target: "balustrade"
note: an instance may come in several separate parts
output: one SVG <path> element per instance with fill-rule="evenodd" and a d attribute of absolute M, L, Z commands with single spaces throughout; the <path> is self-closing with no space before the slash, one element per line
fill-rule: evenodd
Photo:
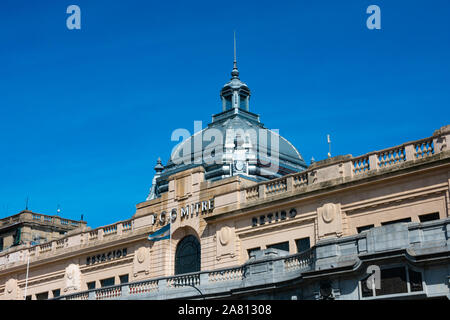
<path fill-rule="evenodd" d="M 209 272 L 208 275 L 208 281 L 211 282 L 231 281 L 238 280 L 242 280 L 243 272 L 243 267 L 237 267 L 235 268 L 227 269 Z"/>
<path fill-rule="evenodd" d="M 104 299 L 115 298 L 120 297 L 122 294 L 122 287 L 120 286 L 113 286 L 115 287 L 105 288 L 99 289 L 95 291 L 95 296 L 96 300 L 100 300 Z"/>
<path fill-rule="evenodd" d="M 64 247 L 66 242 L 66 239 L 59 239 L 61 240 L 56 240 L 56 249 L 60 249 Z"/>
<path fill-rule="evenodd" d="M 172 288 L 187 286 L 192 286 L 192 285 L 196 286 L 200 284 L 200 274 L 185 274 L 187 275 L 182 275 L 170 278 L 167 282 L 169 287 Z"/>
<path fill-rule="evenodd" d="M 135 283 L 129 284 L 129 293 L 132 294 L 137 294 L 146 293 L 159 290 L 158 289 L 158 283 L 157 279 L 152 281 L 146 281 Z"/>
<path fill-rule="evenodd" d="M 405 149 L 404 147 L 400 147 L 398 148 L 394 148 L 387 150 L 378 153 L 378 164 L 380 168 L 383 168 L 398 164 L 402 162 L 406 161 Z"/>
<path fill-rule="evenodd" d="M 92 241 L 98 239 L 98 229 L 96 229 L 94 230 L 89 232 L 89 240 Z"/>
<path fill-rule="evenodd" d="M 88 300 L 89 296 L 88 292 L 81 292 L 83 293 L 72 294 L 74 295 L 67 296 L 66 300 Z"/>
<path fill-rule="evenodd" d="M 43 244 L 39 245 L 39 252 L 42 253 L 46 252 L 51 251 L 52 247 L 52 242 L 50 242 Z"/>
<path fill-rule="evenodd" d="M 255 187 L 251 187 L 247 189 L 246 190 L 246 199 L 249 200 L 257 199 L 259 196 L 259 190 L 258 186 L 253 186 Z"/>
<path fill-rule="evenodd" d="M 104 236 L 108 236 L 113 234 L 117 234 L 117 224 L 109 226 L 103 228 L 103 234 Z"/>
<path fill-rule="evenodd" d="M 288 272 L 297 270 L 310 268 L 311 265 L 314 259 L 312 248 L 307 251 L 293 256 L 288 257 L 284 259 L 285 270 Z"/>
<path fill-rule="evenodd" d="M 286 179 L 278 179 L 280 180 L 271 181 L 266 183 L 266 195 L 271 195 L 286 191 L 287 190 L 287 186 Z"/>
<path fill-rule="evenodd" d="M 353 173 L 356 174 L 362 173 L 366 172 L 370 170 L 369 160 L 369 156 L 365 156 L 357 158 L 356 159 L 352 161 L 353 167 Z"/>
<path fill-rule="evenodd" d="M 414 145 L 414 154 L 415 158 L 423 158 L 431 155 L 434 154 L 434 146 L 433 139 L 427 139 L 427 140 L 419 142 L 415 144 Z"/>
<path fill-rule="evenodd" d="M 341 161 L 337 160 L 328 164 L 317 165 L 301 172 L 281 178 L 256 184 L 245 189 L 245 197 L 246 201 L 253 201 L 277 194 L 291 191 L 303 186 L 306 186 L 340 177 L 346 177 L 346 175 L 357 176 L 369 172 L 375 172 L 379 169 L 387 168 L 412 160 L 429 157 L 437 152 L 442 152 L 450 148 L 444 143 L 449 136 L 448 131 L 441 128 L 439 133 L 431 137 L 408 143 L 395 147 L 357 157 L 355 157 Z M 344 168 L 351 168 L 350 172 Z"/>
<path fill-rule="evenodd" d="M 302 172 L 302 173 L 294 175 L 293 178 L 293 184 L 294 188 L 305 186 L 308 184 L 308 174 Z"/>
<path fill-rule="evenodd" d="M 122 232 L 124 232 L 131 231 L 132 229 L 132 222 L 131 220 L 129 221 L 123 222 L 122 225 Z"/>

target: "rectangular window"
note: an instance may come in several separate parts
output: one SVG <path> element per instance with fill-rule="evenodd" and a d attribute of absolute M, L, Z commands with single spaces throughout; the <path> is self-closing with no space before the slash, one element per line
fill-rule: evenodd
<path fill-rule="evenodd" d="M 295 240 L 297 248 L 297 252 L 302 252 L 307 250 L 310 249 L 310 239 L 308 236 L 307 238 L 303 238 Z"/>
<path fill-rule="evenodd" d="M 361 281 L 361 285 L 362 297 L 372 297 L 373 295 L 373 291 L 367 285 L 367 281 L 369 277 L 368 276 L 365 280 Z"/>
<path fill-rule="evenodd" d="M 96 286 L 95 281 L 91 281 L 93 282 L 88 282 L 87 285 L 88 290 L 91 290 L 96 288 Z"/>
<path fill-rule="evenodd" d="M 119 276 L 120 282 L 120 284 L 127 283 L 128 283 L 129 279 L 129 275 L 127 274 Z"/>
<path fill-rule="evenodd" d="M 47 300 L 48 298 L 48 292 L 44 292 L 42 293 L 36 294 L 36 300 Z"/>
<path fill-rule="evenodd" d="M 423 291 L 422 278 L 422 273 L 414 271 L 407 267 L 394 267 L 396 268 L 381 269 L 380 282 L 380 289 L 375 289 L 375 296 L 380 296 L 394 294 L 413 292 L 419 292 Z M 368 289 L 367 282 L 369 275 L 366 278 L 360 281 L 362 297 L 372 297 L 373 293 L 372 289 Z M 408 292 L 408 281 L 410 285 Z"/>
<path fill-rule="evenodd" d="M 408 269 L 409 280 L 410 284 L 411 292 L 423 291 L 422 278 L 422 274 L 419 272 L 414 271 L 410 269 Z"/>
<path fill-rule="evenodd" d="M 15 232 L 13 238 L 13 246 L 19 245 L 21 241 L 21 228 L 17 228 Z"/>
<path fill-rule="evenodd" d="M 381 278 L 380 289 L 376 289 L 376 296 L 400 293 L 407 293 L 406 271 L 404 267 L 395 267 L 397 268 L 381 269 Z"/>
<path fill-rule="evenodd" d="M 401 219 L 390 221 L 385 222 L 381 223 L 382 226 L 395 224 L 398 223 L 403 223 L 407 222 L 405 223 L 411 222 L 411 218 L 403 218 L 405 219 Z"/>
<path fill-rule="evenodd" d="M 26 296 L 26 300 L 32 300 L 32 296 L 31 295 L 27 295 L 29 296 Z"/>
<path fill-rule="evenodd" d="M 249 259 L 251 257 L 251 253 L 252 254 L 257 251 L 261 250 L 261 248 L 259 247 L 255 247 L 257 248 L 252 248 L 247 250 Z"/>
<path fill-rule="evenodd" d="M 436 220 L 439 220 L 439 213 L 437 212 L 429 214 L 421 215 L 419 217 L 420 222 L 424 222 Z"/>
<path fill-rule="evenodd" d="M 372 224 L 370 225 L 369 225 L 357 227 L 357 233 L 360 233 L 364 231 L 371 230 L 369 229 L 374 228 L 374 225 Z"/>
<path fill-rule="evenodd" d="M 231 96 L 227 97 L 225 99 L 226 110 L 232 109 L 232 105 Z"/>
<path fill-rule="evenodd" d="M 3 249 L 4 241 L 3 243 L 3 238 L 0 238 L 0 251 L 4 250 Z"/>
<path fill-rule="evenodd" d="M 240 96 L 240 108 L 245 109 L 246 109 L 247 104 L 246 97 L 241 95 Z"/>
<path fill-rule="evenodd" d="M 54 299 L 55 298 L 60 296 L 60 289 L 56 289 L 52 291 Z"/>
<path fill-rule="evenodd" d="M 268 245 L 267 248 L 273 248 L 283 250 L 289 252 L 289 242 L 285 241 L 287 242 L 275 243 L 277 244 Z"/>
<path fill-rule="evenodd" d="M 100 279 L 101 287 L 112 286 L 115 284 L 115 278 L 113 277 L 109 278 L 101 280 Z"/>

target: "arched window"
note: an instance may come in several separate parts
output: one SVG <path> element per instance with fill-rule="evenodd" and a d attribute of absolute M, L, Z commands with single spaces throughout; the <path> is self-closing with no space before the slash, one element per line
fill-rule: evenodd
<path fill-rule="evenodd" d="M 181 240 L 177 246 L 175 256 L 175 274 L 181 274 L 200 271 L 200 244 L 197 238 L 192 235 L 188 235 Z"/>

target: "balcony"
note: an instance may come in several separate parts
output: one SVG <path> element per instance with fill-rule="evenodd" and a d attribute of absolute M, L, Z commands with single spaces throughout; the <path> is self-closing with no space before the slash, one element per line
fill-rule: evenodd
<path fill-rule="evenodd" d="M 299 254 L 289 255 L 284 251 L 276 249 L 268 249 L 254 253 L 246 264 L 240 266 L 209 271 L 203 271 L 153 279 L 101 288 L 59 297 L 54 300 L 68 300 L 85 299 L 94 300 L 117 299 L 125 300 L 136 299 L 167 299 L 190 298 L 200 299 L 223 295 L 224 292 L 237 291 L 243 288 L 256 286 L 271 282 L 278 282 L 296 278 L 305 271 L 314 269 L 314 251 L 310 249 Z"/>

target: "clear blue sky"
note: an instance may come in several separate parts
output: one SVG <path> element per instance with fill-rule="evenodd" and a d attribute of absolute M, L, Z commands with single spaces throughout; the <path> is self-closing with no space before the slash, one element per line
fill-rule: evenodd
<path fill-rule="evenodd" d="M 62 216 L 78 220 L 82 213 L 90 226 L 95 227 L 130 218 L 135 212 L 135 205 L 146 198 L 154 172 L 153 168 L 158 155 L 166 162 L 175 143 L 170 141 L 172 131 L 177 128 L 193 129 L 193 120 L 202 120 L 205 127 L 212 115 L 221 111 L 219 90 L 230 78 L 233 50 L 233 30 L 237 30 L 238 62 L 241 78 L 252 90 L 250 111 L 258 113 L 267 128 L 276 129 L 296 146 L 308 163 L 313 156 L 316 160 L 324 159 L 328 151 L 325 134 L 331 134 L 333 155 L 350 154 L 359 155 L 432 135 L 433 131 L 450 122 L 450 1 L 351 0 L 341 1 L 104 1 L 43 1 L 1 0 L 0 9 L 0 217 L 17 213 L 25 207 L 25 198 L 29 196 L 29 208 L 35 212 L 54 214 L 59 203 Z M 81 30 L 68 30 L 66 26 L 66 9 L 71 3 L 81 7 Z M 366 8 L 374 3 L 381 8 L 381 30 L 368 30 Z"/>

